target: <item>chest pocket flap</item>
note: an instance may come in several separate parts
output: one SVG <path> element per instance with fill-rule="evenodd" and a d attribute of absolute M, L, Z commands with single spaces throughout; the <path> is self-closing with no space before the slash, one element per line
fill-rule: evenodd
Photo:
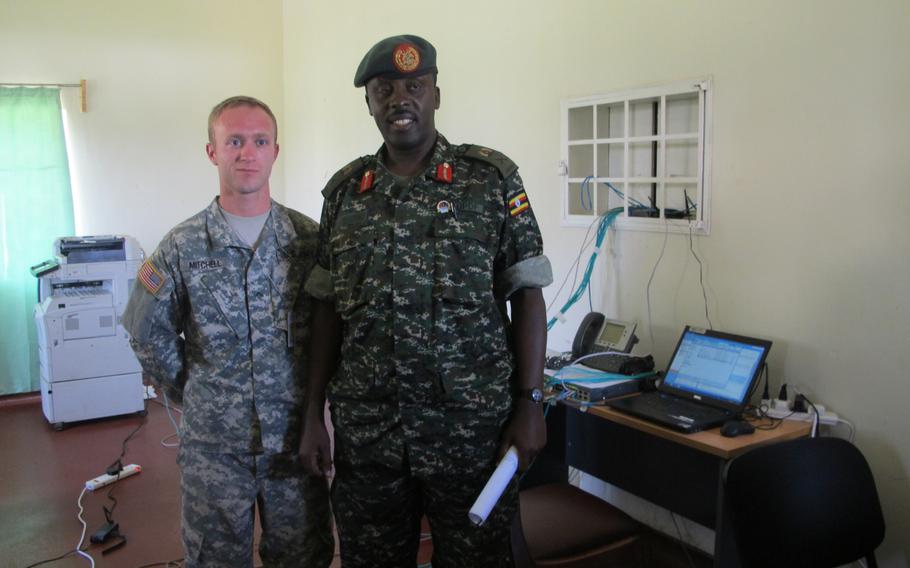
<path fill-rule="evenodd" d="M 224 275 L 213 273 L 201 275 L 200 280 L 208 296 L 207 305 L 213 305 L 221 319 L 234 333 L 239 339 L 248 336 L 248 324 L 246 308 L 243 293 L 237 289 L 228 285 L 224 281 Z M 207 323 L 216 321 L 215 314 L 205 314 L 201 327 L 205 328 Z"/>

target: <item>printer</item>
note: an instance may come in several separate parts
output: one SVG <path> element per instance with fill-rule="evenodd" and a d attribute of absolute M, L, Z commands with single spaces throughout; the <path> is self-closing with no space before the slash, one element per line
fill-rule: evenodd
<path fill-rule="evenodd" d="M 141 366 L 130 348 L 128 334 L 120 323 L 130 290 L 145 254 L 135 239 L 127 236 L 106 235 L 58 238 L 54 244 L 54 258 L 32 267 L 31 271 L 38 279 L 38 301 L 34 313 L 37 330 L 42 406 L 46 418 L 58 431 L 66 423 L 144 411 L 144 395 Z"/>

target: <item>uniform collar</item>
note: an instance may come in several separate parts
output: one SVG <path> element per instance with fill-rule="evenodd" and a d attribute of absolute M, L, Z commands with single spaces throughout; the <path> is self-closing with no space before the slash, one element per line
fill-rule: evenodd
<path fill-rule="evenodd" d="M 454 149 L 443 135 L 437 132 L 437 137 L 430 161 L 425 171 L 412 177 L 412 182 L 419 182 L 425 179 L 436 180 L 438 166 L 443 163 L 454 164 Z M 389 171 L 385 165 L 385 144 L 379 148 L 374 156 L 372 164 L 366 169 L 374 171 L 375 178 L 373 182 L 373 190 L 389 196 L 395 187 L 395 175 Z"/>
<path fill-rule="evenodd" d="M 233 247 L 250 248 L 239 240 L 225 218 L 220 207 L 218 197 L 216 197 L 206 210 L 206 228 L 211 247 L 215 249 Z M 270 203 L 270 214 L 264 226 L 264 231 L 268 232 L 266 238 L 274 238 L 280 249 L 287 251 L 295 241 L 297 235 L 290 218 L 281 206 L 272 199 Z"/>

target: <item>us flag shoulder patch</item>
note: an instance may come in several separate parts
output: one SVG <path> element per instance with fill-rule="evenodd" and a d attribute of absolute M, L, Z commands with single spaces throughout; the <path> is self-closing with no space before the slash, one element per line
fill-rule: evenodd
<path fill-rule="evenodd" d="M 522 192 L 509 200 L 509 205 L 510 215 L 513 217 L 529 209 L 530 205 L 525 192 Z"/>
<path fill-rule="evenodd" d="M 165 279 L 154 265 L 147 259 L 140 268 L 137 275 L 140 281 L 149 292 L 154 295 L 160 290 L 164 283 Z"/>

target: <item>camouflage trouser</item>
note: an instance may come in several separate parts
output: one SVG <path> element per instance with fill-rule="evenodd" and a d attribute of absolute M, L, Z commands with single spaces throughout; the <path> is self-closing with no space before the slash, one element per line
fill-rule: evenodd
<path fill-rule="evenodd" d="M 517 485 L 514 479 L 482 527 L 477 527 L 470 523 L 467 513 L 492 471 L 492 467 L 478 476 L 468 477 L 455 472 L 450 475 L 423 477 L 378 465 L 350 468 L 336 462 L 336 475 L 332 488 L 332 499 L 340 541 L 342 565 L 346 568 L 414 568 L 419 544 L 421 515 L 425 514 L 431 526 L 433 546 L 432 568 L 492 568 L 512 566 L 510 547 L 510 525 L 517 508 Z"/>
<path fill-rule="evenodd" d="M 262 531 L 259 553 L 266 567 L 305 567 L 325 568 L 332 562 L 334 550 L 327 485 L 324 479 L 308 476 L 304 473 L 296 452 L 284 454 L 244 455 L 209 453 L 182 447 L 177 456 L 182 476 L 182 532 L 187 568 L 202 567 L 234 567 L 252 566 L 254 503 L 258 506 Z"/>

